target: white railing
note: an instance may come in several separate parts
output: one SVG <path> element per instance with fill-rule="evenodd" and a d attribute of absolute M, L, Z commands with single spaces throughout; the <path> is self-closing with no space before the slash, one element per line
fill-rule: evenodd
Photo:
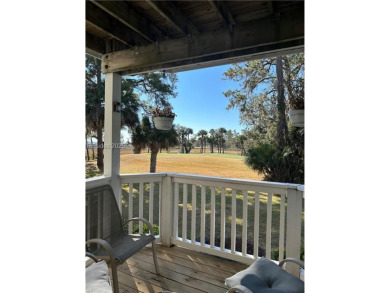
<path fill-rule="evenodd" d="M 174 244 L 194 250 L 250 264 L 259 257 L 275 258 L 274 251 L 278 249 L 279 255 L 277 260 L 283 259 L 286 251 L 286 256 L 299 258 L 302 243 L 303 199 L 303 185 L 244 180 L 173 173 L 155 173 L 153 174 L 132 174 L 120 175 L 120 182 L 122 186 L 122 214 L 124 218 L 143 217 L 159 228 L 159 234 L 156 240 L 166 246 Z M 299 270 L 293 266 L 285 268 L 295 274 L 299 274 Z M 249 243 L 249 248 L 253 247 L 253 251 L 246 250 Z M 135 228 L 130 224 L 129 231 Z M 237 241 L 242 244 L 236 247 Z M 258 254 L 258 246 L 262 248 Z"/>

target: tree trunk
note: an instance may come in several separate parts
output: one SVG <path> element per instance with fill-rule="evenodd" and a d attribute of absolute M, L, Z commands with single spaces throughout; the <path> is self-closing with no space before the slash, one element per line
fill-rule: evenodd
<path fill-rule="evenodd" d="M 92 160 L 96 159 L 95 158 L 95 153 L 93 143 L 92 137 L 91 136 L 90 141 L 92 148 Z"/>
<path fill-rule="evenodd" d="M 283 75 L 283 70 L 282 57 L 278 56 L 276 59 L 277 86 L 278 95 L 277 100 L 278 118 L 277 131 L 277 145 L 280 150 L 284 148 L 287 142 L 287 129 L 286 112 L 286 108 L 284 92 Z"/>
<path fill-rule="evenodd" d="M 152 142 L 151 149 L 150 169 L 150 173 L 155 173 L 156 171 L 157 157 L 160 147 L 158 143 Z"/>
<path fill-rule="evenodd" d="M 102 173 L 104 170 L 104 145 L 102 131 L 102 126 L 100 125 L 98 125 L 96 129 L 97 133 L 97 142 L 98 146 L 97 151 L 97 166 Z"/>
<path fill-rule="evenodd" d="M 184 153 L 184 134 L 182 134 L 181 137 L 181 143 L 182 141 L 181 147 L 181 151 L 179 152 Z"/>
<path fill-rule="evenodd" d="M 86 149 L 87 157 L 87 161 L 90 161 L 90 158 L 88 144 L 88 139 L 86 135 L 85 139 L 86 143 Z"/>

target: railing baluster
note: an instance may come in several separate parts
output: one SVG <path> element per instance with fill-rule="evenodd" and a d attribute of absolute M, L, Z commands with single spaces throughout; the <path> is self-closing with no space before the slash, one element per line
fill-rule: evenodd
<path fill-rule="evenodd" d="M 232 192 L 232 211 L 231 230 L 231 252 L 234 253 L 235 253 L 236 249 L 236 210 L 236 190 L 233 189 Z"/>
<path fill-rule="evenodd" d="M 129 219 L 133 218 L 133 183 L 130 183 L 129 186 L 129 198 L 128 215 Z M 131 234 L 133 233 L 133 221 L 130 221 L 128 224 L 128 233 Z"/>
<path fill-rule="evenodd" d="M 154 194 L 154 182 L 150 182 L 149 185 L 150 186 L 149 193 L 149 221 L 152 225 L 153 227 L 153 212 Z"/>
<path fill-rule="evenodd" d="M 159 181 L 159 200 L 158 198 L 159 202 L 158 215 L 158 223 L 159 231 L 159 235 L 161 235 L 161 228 L 162 218 L 161 220 L 162 215 L 160 211 L 160 210 L 162 206 L 162 181 Z"/>
<path fill-rule="evenodd" d="M 183 184 L 183 207 L 182 226 L 182 239 L 184 242 L 187 238 L 187 210 L 188 192 L 188 188 L 187 184 Z"/>
<path fill-rule="evenodd" d="M 244 257 L 247 253 L 247 220 L 248 202 L 248 191 L 244 191 L 243 198 L 243 210 L 242 229 L 242 254 Z"/>
<path fill-rule="evenodd" d="M 260 193 L 258 192 L 255 193 L 254 204 L 254 257 L 256 260 L 259 256 L 258 255 L 259 237 L 259 214 L 260 216 L 259 205 Z"/>
<path fill-rule="evenodd" d="M 175 183 L 174 186 L 174 203 L 173 214 L 174 212 L 173 221 L 173 235 L 174 239 L 177 239 L 178 237 L 178 213 L 179 191 L 179 187 L 178 183 Z"/>
<path fill-rule="evenodd" d="M 192 184 L 192 210 L 191 214 L 192 218 L 191 225 L 191 243 L 195 244 L 196 232 L 196 194 L 196 185 L 194 184 Z"/>
<path fill-rule="evenodd" d="M 271 243 L 272 215 L 272 194 L 270 193 L 268 193 L 267 204 L 267 219 L 266 238 L 266 258 L 271 258 Z"/>
<path fill-rule="evenodd" d="M 205 187 L 203 184 L 201 187 L 201 223 L 200 240 L 201 246 L 204 246 L 205 242 L 205 204 L 206 198 L 205 200 L 206 194 Z"/>
<path fill-rule="evenodd" d="M 279 248 L 279 262 L 287 251 L 288 256 L 299 257 L 301 237 L 302 211 L 302 186 L 281 183 L 255 182 L 240 180 L 181 174 L 168 174 L 151 174 L 121 175 L 121 184 L 128 184 L 129 188 L 128 197 L 128 214 L 130 219 L 137 216 L 146 218 L 146 213 L 150 214 L 148 220 L 153 224 L 158 224 L 160 233 L 158 241 L 166 247 L 172 244 L 181 245 L 187 248 L 250 264 L 261 255 L 258 250 L 260 246 L 265 249 L 265 256 L 271 259 L 272 249 Z M 280 195 L 280 205 L 278 215 L 273 215 L 273 207 L 272 200 Z M 252 237 L 254 246 L 253 257 L 248 254 L 247 246 Z M 237 236 L 242 237 L 242 249 L 236 252 Z M 229 254 L 225 249 L 226 237 L 231 237 Z M 128 227 L 131 234 L 137 223 L 129 222 Z M 273 237 L 279 239 L 277 246 L 272 246 Z M 260 222 L 263 216 L 266 210 L 266 223 Z M 87 183 L 92 188 L 102 183 Z M 188 198 L 192 184 L 192 201 Z M 221 239 L 218 247 L 215 246 L 217 237 Z M 237 197 L 241 198 L 242 191 L 242 211 L 241 202 L 237 202 Z M 267 199 L 267 204 L 263 205 L 264 194 Z M 208 200 L 208 188 L 210 188 L 210 204 Z M 242 226 L 242 231 L 237 226 L 237 220 Z M 179 214 L 181 204 L 183 204 L 183 212 Z M 139 225 L 141 233 L 143 229 L 142 221 Z M 210 236 L 210 245 L 206 245 L 206 241 Z M 134 200 L 136 193 L 138 197 L 139 203 Z M 278 235 L 274 234 L 272 229 L 277 229 Z M 199 207 L 199 213 L 197 216 L 197 200 Z M 210 211 L 210 222 L 206 215 Z M 144 206 L 147 199 L 149 203 L 148 207 Z M 146 200 L 144 192 L 149 192 Z M 191 219 L 188 214 L 191 206 Z M 219 204 L 221 209 L 215 210 Z M 226 225 L 232 225 L 228 228 L 226 232 Z M 181 201 L 181 192 L 183 192 L 183 198 Z M 253 221 L 247 222 L 253 216 Z M 239 203 L 240 210 L 236 211 Z M 199 191 L 199 200 L 196 196 Z M 103 215 L 98 215 L 99 219 Z"/>
<path fill-rule="evenodd" d="M 210 246 L 212 249 L 215 245 L 215 187 L 211 187 L 211 203 L 210 226 Z"/>
<path fill-rule="evenodd" d="M 220 247 L 221 251 L 224 251 L 225 249 L 225 234 L 226 216 L 226 211 L 225 207 L 226 203 L 226 190 L 225 188 L 221 188 L 221 218 L 220 243 Z"/>
<path fill-rule="evenodd" d="M 284 259 L 284 253 L 285 233 L 285 197 L 287 197 L 283 194 L 281 194 L 280 197 L 280 221 L 279 240 L 279 258 L 278 260 L 280 261 Z"/>
<path fill-rule="evenodd" d="M 143 218 L 143 211 L 144 193 L 144 182 L 140 182 L 139 185 L 139 213 L 138 217 Z M 139 221 L 139 232 L 140 234 L 143 233 L 143 222 L 141 221 Z"/>

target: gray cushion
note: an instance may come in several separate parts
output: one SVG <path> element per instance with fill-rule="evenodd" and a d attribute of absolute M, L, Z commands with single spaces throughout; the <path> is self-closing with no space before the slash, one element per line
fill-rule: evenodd
<path fill-rule="evenodd" d="M 112 290 L 110 284 L 110 278 L 108 273 L 108 269 L 107 265 L 105 261 L 101 261 L 97 263 L 94 263 L 90 266 L 86 268 L 86 293 L 112 293 Z"/>
<path fill-rule="evenodd" d="M 302 280 L 288 273 L 272 261 L 265 258 L 260 258 L 246 269 L 238 273 L 231 277 L 226 279 L 226 286 L 230 288 L 236 285 L 243 285 L 255 293 L 304 293 L 304 284 Z"/>

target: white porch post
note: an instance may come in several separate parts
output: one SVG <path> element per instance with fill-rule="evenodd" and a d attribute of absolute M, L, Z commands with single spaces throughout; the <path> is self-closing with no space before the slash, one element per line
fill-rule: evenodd
<path fill-rule="evenodd" d="M 165 246 L 170 247 L 172 243 L 172 239 L 171 238 L 173 234 L 173 205 L 172 182 L 172 177 L 168 175 L 168 176 L 163 177 L 162 184 L 162 193 L 161 208 L 160 212 L 161 216 L 160 231 L 162 245 Z"/>
<path fill-rule="evenodd" d="M 300 259 L 301 238 L 302 212 L 302 201 L 303 195 L 302 191 L 297 191 L 299 190 L 289 188 L 287 191 L 287 220 L 286 243 L 286 258 L 291 257 L 295 258 Z M 288 262 L 286 265 L 286 270 L 296 276 L 299 276 L 299 267 L 292 263 Z"/>
<path fill-rule="evenodd" d="M 120 147 L 121 113 L 119 112 L 114 112 L 113 105 L 114 102 L 121 102 L 121 75 L 114 73 L 106 73 L 105 78 L 105 107 L 104 142 L 104 176 L 111 177 L 111 184 L 120 210 L 121 212 L 121 188 L 119 179 L 120 167 Z"/>

